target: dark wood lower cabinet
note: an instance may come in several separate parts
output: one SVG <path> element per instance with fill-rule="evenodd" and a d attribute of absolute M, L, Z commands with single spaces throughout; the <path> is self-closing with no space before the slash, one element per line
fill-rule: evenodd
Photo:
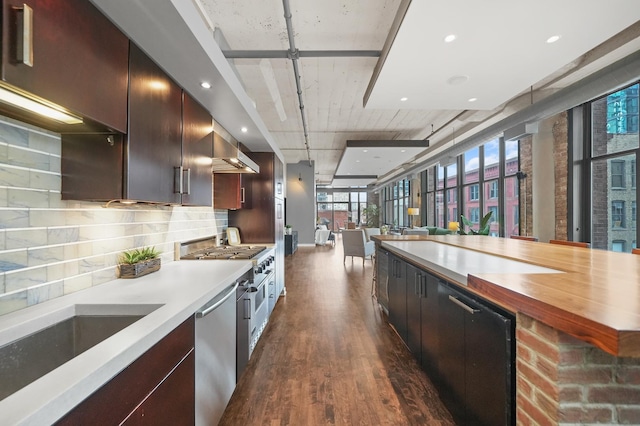
<path fill-rule="evenodd" d="M 194 380 L 187 380 L 188 377 L 194 378 L 195 360 L 195 352 L 191 351 L 175 369 L 142 403 L 123 423 L 128 426 L 141 425 L 160 425 L 170 423 L 176 425 L 191 425 L 195 423 L 195 410 L 186 410 L 185 407 L 195 407 L 194 390 Z"/>
<path fill-rule="evenodd" d="M 156 425 L 161 424 L 193 424 L 195 420 L 194 320 L 192 316 L 107 383 L 91 395 L 55 424 L 62 425 L 120 424 L 126 420 L 128 424 Z"/>
<path fill-rule="evenodd" d="M 515 376 L 514 365 L 515 349 L 514 324 L 511 316 L 500 312 L 475 298 L 469 297 L 441 282 L 439 289 L 439 383 L 441 398 L 458 424 L 479 426 L 508 425 L 515 424 Z"/>
<path fill-rule="evenodd" d="M 389 307 L 389 321 L 399 335 L 406 344 L 407 341 L 407 297 L 406 274 L 406 263 L 394 255 L 389 255 L 389 278 L 388 285 Z"/>
<path fill-rule="evenodd" d="M 454 285 L 443 281 L 420 267 L 411 264 L 389 252 L 388 271 L 389 321 L 428 374 L 438 389 L 441 399 L 459 425 L 490 426 L 515 424 L 515 321 L 513 315 Z"/>

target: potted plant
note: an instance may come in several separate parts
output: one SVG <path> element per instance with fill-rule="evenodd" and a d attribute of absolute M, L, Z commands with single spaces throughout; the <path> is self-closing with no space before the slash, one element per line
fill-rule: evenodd
<path fill-rule="evenodd" d="M 460 235 L 488 235 L 490 231 L 490 222 L 493 211 L 489 211 L 480 221 L 477 231 L 471 228 L 474 224 L 463 215 L 460 216 L 463 226 L 461 226 L 459 231 Z M 463 230 L 464 226 L 469 227 L 468 231 Z"/>
<path fill-rule="evenodd" d="M 366 217 L 366 226 L 374 228 L 379 226 L 379 209 L 378 205 L 374 204 L 370 204 L 362 211 Z"/>
<path fill-rule="evenodd" d="M 136 278 L 159 270 L 161 266 L 161 259 L 159 256 L 161 253 L 153 247 L 143 247 L 143 248 L 126 251 L 122 253 L 119 258 L 118 269 L 120 278 Z"/>
<path fill-rule="evenodd" d="M 292 226 L 290 225 L 285 225 L 285 234 L 287 235 L 291 235 L 292 233 Z"/>

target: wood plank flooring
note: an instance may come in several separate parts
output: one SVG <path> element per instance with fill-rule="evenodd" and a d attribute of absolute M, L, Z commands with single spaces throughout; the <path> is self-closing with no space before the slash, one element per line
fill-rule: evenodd
<path fill-rule="evenodd" d="M 450 415 L 442 404 L 432 384 L 387 322 L 386 317 L 371 296 L 373 263 L 368 259 L 363 268 L 361 258 L 343 260 L 341 239 L 337 237 L 336 246 L 300 247 L 295 254 L 286 258 L 286 297 L 281 297 L 221 420 L 222 425 L 453 425 Z"/>

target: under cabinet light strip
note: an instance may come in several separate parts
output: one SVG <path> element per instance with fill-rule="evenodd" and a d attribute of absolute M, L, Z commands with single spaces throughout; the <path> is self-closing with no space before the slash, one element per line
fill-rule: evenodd
<path fill-rule="evenodd" d="M 79 124 L 83 122 L 81 118 L 72 114 L 67 113 L 38 101 L 32 99 L 22 94 L 4 87 L 0 87 L 0 102 L 2 102 L 17 107 L 27 111 L 36 113 L 42 116 L 67 124 Z"/>

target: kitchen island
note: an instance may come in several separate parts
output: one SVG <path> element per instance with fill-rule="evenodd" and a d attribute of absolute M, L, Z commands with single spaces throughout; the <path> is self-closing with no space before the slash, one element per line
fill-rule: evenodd
<path fill-rule="evenodd" d="M 133 310 L 149 309 L 142 318 L 11 395 L 0 401 L 0 417 L 5 425 L 24 424 L 41 425 L 55 422 L 143 355 L 172 332 L 194 316 L 196 311 L 252 267 L 250 259 L 220 262 L 174 261 L 162 266 L 161 271 L 135 279 L 120 279 L 23 309 L 0 317 L 0 346 L 58 322 L 67 317 L 69 310 L 79 306 L 89 309 L 103 310 L 111 308 L 125 312 Z M 43 347 L 41 356 L 48 357 L 47 348 Z"/>
<path fill-rule="evenodd" d="M 427 237 L 375 236 L 378 247 L 470 294 L 499 307 L 515 316 L 516 411 L 517 424 L 605 423 L 610 424 L 640 424 L 640 256 L 532 242 L 489 237 L 448 235 Z"/>

